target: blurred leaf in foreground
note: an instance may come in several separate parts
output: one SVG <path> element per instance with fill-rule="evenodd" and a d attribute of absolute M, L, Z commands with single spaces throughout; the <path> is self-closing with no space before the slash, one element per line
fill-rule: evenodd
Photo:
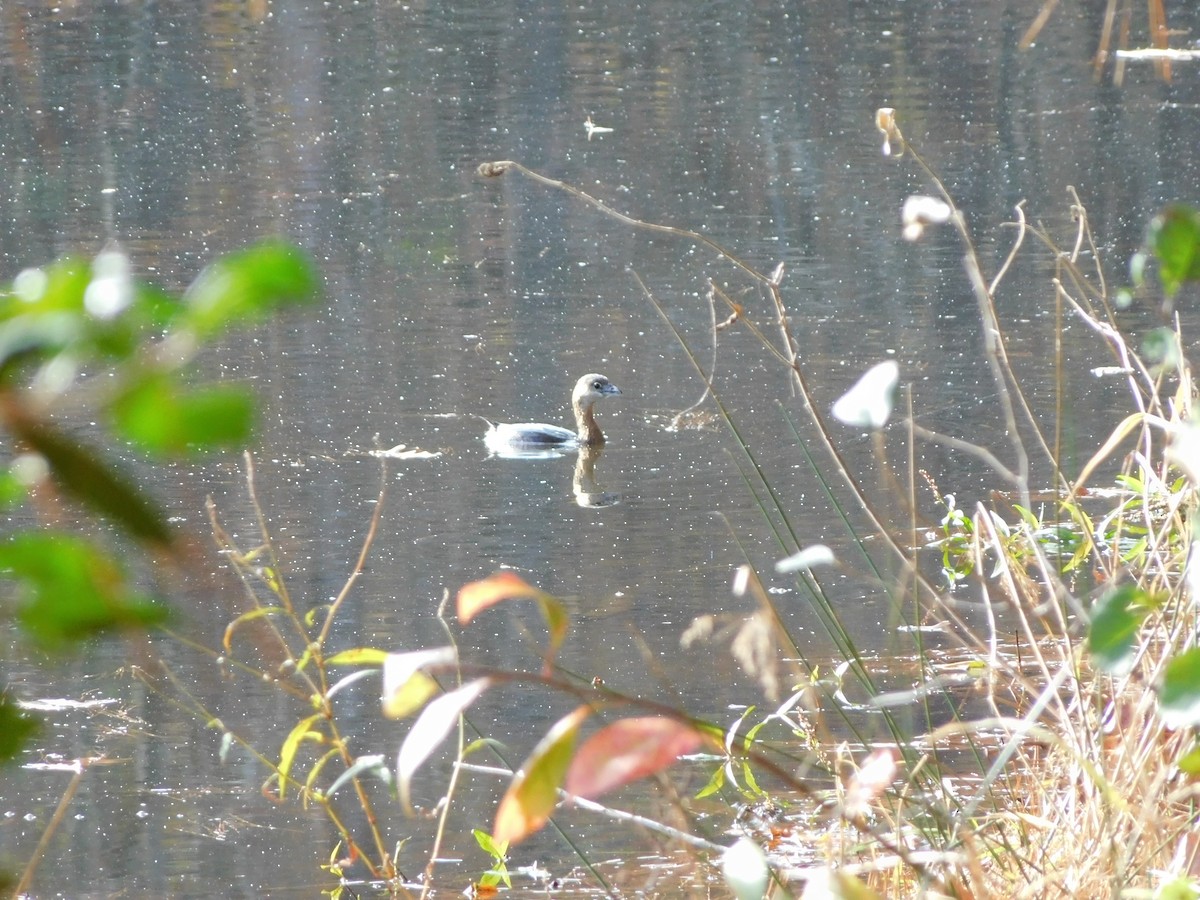
<path fill-rule="evenodd" d="M 559 791 L 572 760 L 580 726 L 593 712 L 589 706 L 580 706 L 558 721 L 542 739 L 522 765 L 497 809 L 492 835 L 497 843 L 516 844 L 537 831 L 546 823 L 558 801 Z"/>
<path fill-rule="evenodd" d="M 217 385 L 190 389 L 183 388 L 171 377 L 158 373 L 151 373 L 139 379 L 113 401 L 110 408 L 115 428 L 119 433 L 148 450 L 162 454 L 178 455 L 223 446 L 240 446 L 249 439 L 253 427 L 254 399 L 248 391 L 238 386 Z"/>
<path fill-rule="evenodd" d="M 706 738 L 700 731 L 685 722 L 660 716 L 646 716 L 616 720 L 587 739 L 575 755 L 566 778 L 566 790 L 571 794 L 589 799 L 593 799 L 635 780 L 653 775 L 672 766 L 679 757 L 695 751 L 705 744 Z"/>
<path fill-rule="evenodd" d="M 834 403 L 832 410 L 833 416 L 848 425 L 875 429 L 879 429 L 886 425 L 893 408 L 896 390 L 899 380 L 899 367 L 895 360 L 886 360 L 870 368 L 853 386 Z"/>
<path fill-rule="evenodd" d="M 1181 204 L 1171 204 L 1151 221 L 1148 231 L 1147 243 L 1159 261 L 1160 277 L 1167 297 L 1173 296 L 1184 282 L 1200 280 L 1200 212 L 1189 206 Z"/>
<path fill-rule="evenodd" d="M 1146 594 L 1134 584 L 1128 583 L 1106 593 L 1098 600 L 1092 610 L 1088 634 L 1088 648 L 1098 667 L 1112 675 L 1121 675 L 1128 672 L 1133 660 L 1138 630 L 1148 607 Z"/>
<path fill-rule="evenodd" d="M 46 460 L 57 483 L 78 500 L 121 525 L 134 536 L 145 541 L 166 545 L 170 543 L 172 536 L 162 513 L 137 488 L 92 452 L 44 423 L 30 419 L 10 406 L 4 425 Z"/>
<path fill-rule="evenodd" d="M 21 749 L 26 741 L 39 727 L 38 720 L 22 711 L 10 697 L 0 694 L 0 763 L 13 759 Z"/>
<path fill-rule="evenodd" d="M 1193 648 L 1174 657 L 1168 662 L 1159 689 L 1160 711 L 1165 723 L 1172 728 L 1194 727 L 1200 724 L 1200 648 Z"/>
<path fill-rule="evenodd" d="M 18 617 L 27 634 L 45 649 L 55 650 L 105 631 L 128 627 L 147 628 L 164 621 L 166 610 L 149 599 L 133 593 L 124 573 L 111 557 L 83 539 L 72 535 L 45 531 L 22 533 L 0 543 L 0 566 L 10 575 L 20 579 Z"/>
<path fill-rule="evenodd" d="M 184 321 L 201 336 L 211 335 L 236 322 L 259 320 L 269 313 L 286 305 L 309 301 L 315 297 L 317 286 L 316 274 L 306 255 L 295 247 L 278 241 L 269 241 L 246 250 L 223 257 L 215 262 L 198 277 L 184 297 L 189 308 Z"/>

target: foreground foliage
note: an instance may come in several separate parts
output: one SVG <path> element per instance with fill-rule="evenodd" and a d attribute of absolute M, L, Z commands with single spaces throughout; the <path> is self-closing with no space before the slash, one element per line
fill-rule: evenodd
<path fill-rule="evenodd" d="M 292 246 L 272 241 L 217 260 L 178 298 L 134 278 L 130 261 L 118 247 L 108 248 L 93 260 L 67 259 L 19 273 L 9 290 L 0 292 L 0 427 L 9 463 L 0 473 L 0 505 L 31 524 L 0 537 L 0 570 L 10 584 L 0 599 L 0 616 L 18 623 L 22 636 L 41 652 L 60 654 L 97 635 L 122 630 L 141 631 L 164 623 L 170 612 L 165 602 L 140 590 L 124 560 L 131 543 L 153 567 L 177 570 L 186 563 L 181 541 L 163 509 L 101 445 L 124 446 L 152 459 L 173 458 L 222 447 L 242 447 L 250 437 L 255 413 L 252 395 L 244 386 L 220 383 L 197 384 L 192 370 L 196 356 L 228 329 L 259 321 L 284 306 L 313 298 L 316 278 L 305 256 Z M 37 729 L 37 720 L 4 692 L 0 696 L 0 762 L 17 757 Z M 15 513 L 23 504 L 56 523 L 53 527 L 38 526 L 33 516 Z M 109 540 L 97 538 L 94 516 L 120 532 Z M 81 422 L 103 423 L 89 441 Z M 19 893 L 32 877 L 35 857 L 18 884 Z"/>

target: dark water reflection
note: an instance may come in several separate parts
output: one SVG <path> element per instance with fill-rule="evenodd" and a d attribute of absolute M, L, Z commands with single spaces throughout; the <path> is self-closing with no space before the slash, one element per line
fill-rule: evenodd
<path fill-rule="evenodd" d="M 0 77 L 0 274 L 118 239 L 149 278 L 180 288 L 216 253 L 283 233 L 311 250 L 326 282 L 324 304 L 231 339 L 205 362 L 209 374 L 254 385 L 265 407 L 257 458 L 258 488 L 299 602 L 316 607 L 336 595 L 356 558 L 379 489 L 375 439 L 441 453 L 389 466 L 387 504 L 369 564 L 334 635 L 337 646 L 419 647 L 444 640 L 434 614 L 443 592 L 504 565 L 568 599 L 577 626 L 562 657 L 572 669 L 633 692 L 683 700 L 718 721 L 760 697 L 722 652 L 678 649 L 679 634 L 696 613 L 747 609 L 729 590 L 731 571 L 747 559 L 763 571 L 800 644 L 818 657 L 829 651 L 805 597 L 770 568 L 781 553 L 740 474 L 747 464 L 722 426 L 673 433 L 663 427 L 702 392 L 692 365 L 631 277 L 636 270 L 699 355 L 708 360 L 707 279 L 715 279 L 770 331 L 768 299 L 727 264 L 687 242 L 628 229 L 558 192 L 514 176 L 481 181 L 477 163 L 509 158 L 576 185 L 629 215 L 702 231 L 765 273 L 785 263 L 784 294 L 814 391 L 825 408 L 873 361 L 898 359 L 921 424 L 1006 450 L 958 244 L 948 232 L 911 246 L 897 237 L 902 198 L 926 187 L 911 164 L 881 158 L 873 111 L 889 104 L 958 200 L 991 267 L 1006 253 L 1014 204 L 1070 243 L 1069 185 L 1086 204 L 1112 279 L 1118 278 L 1149 214 L 1197 184 L 1197 78 L 1183 67 L 1169 87 L 1135 68 L 1120 89 L 1090 73 L 1101 7 L 1059 9 L 1031 51 L 1015 49 L 1030 10 L 1008 3 L 695 4 L 678 2 L 562 4 L 213 3 L 4 4 Z M 242 756 L 217 764 L 218 735 L 114 675 L 129 648 L 105 644 L 71 663 L 66 683 L 8 652 L 15 693 L 118 696 L 154 738 L 108 744 L 95 724 L 49 731 L 44 751 L 73 756 L 101 743 L 129 762 L 91 777 L 39 880 L 39 893 L 226 895 L 235 872 L 249 893 L 309 893 L 332 839 L 322 819 L 270 808 L 254 794 L 265 773 Z M 804 542 L 849 543 L 788 424 L 807 421 L 782 371 L 743 327 L 721 333 L 716 385 Z M 625 393 L 602 412 L 610 441 L 592 476 L 611 504 L 577 503 L 575 458 L 518 461 L 487 458 L 478 418 L 566 421 L 569 384 L 584 371 L 606 372 Z M 1047 252 L 1030 247 L 998 295 L 1015 362 L 1038 409 L 1054 409 L 1054 310 Z M 205 495 L 245 545 L 256 539 L 240 458 L 233 456 L 155 470 L 156 491 L 188 527 L 206 533 Z M 1065 450 L 1076 466 L 1125 407 L 1120 390 L 1086 374 L 1099 355 L 1092 334 L 1070 322 L 1064 336 Z M 209 662 L 158 641 L 200 698 L 269 752 L 300 714 L 270 691 L 220 678 Z M 886 587 L 855 564 L 827 582 L 854 635 L 880 652 L 901 651 Z M 25 774 L 5 797 L 4 853 L 24 860 L 48 818 L 66 777 Z M 530 609 L 494 612 L 465 635 L 468 649 L 502 665 L 535 665 L 540 631 Z M 563 702 L 510 697 L 477 713 L 482 725 L 512 739 L 515 760 Z M 993 485 L 973 461 L 923 447 L 918 460 L 965 503 Z M 181 630 L 215 645 L 237 601 L 197 583 Z M 401 730 L 378 720 L 371 684 L 341 700 L 364 748 L 392 752 Z M 473 785 L 457 831 L 487 823 L 497 786 Z M 558 842 L 543 836 L 528 855 L 554 868 L 573 864 Z M 873 478 L 867 439 L 841 431 L 849 456 Z M 485 868 L 469 836 L 452 841 L 467 876 Z M 427 831 L 394 819 L 395 834 L 419 832 L 410 859 L 420 860 Z M 1173 28 L 1196 28 L 1195 11 L 1171 9 Z M 445 782 L 431 777 L 419 801 L 433 804 Z M 587 139 L 587 116 L 614 131 Z M 1154 324 L 1152 314 L 1130 313 L 1131 330 Z M 610 840 L 573 814 L 597 847 Z"/>

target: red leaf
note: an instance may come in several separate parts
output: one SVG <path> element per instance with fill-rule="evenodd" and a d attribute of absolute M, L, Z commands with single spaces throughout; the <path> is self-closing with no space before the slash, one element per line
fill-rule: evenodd
<path fill-rule="evenodd" d="M 480 612 L 502 601 L 512 599 L 534 599 L 541 600 L 548 597 L 545 593 L 530 585 L 514 573 L 507 571 L 501 571 L 487 578 L 464 585 L 459 591 L 457 597 L 457 615 L 460 623 L 465 625 Z"/>
<path fill-rule="evenodd" d="M 666 769 L 681 756 L 694 751 L 706 742 L 706 736 L 688 724 L 666 717 L 641 717 L 618 720 L 590 737 L 579 749 L 572 761 L 566 780 L 567 793 L 589 799 L 594 799 L 615 788 Z"/>

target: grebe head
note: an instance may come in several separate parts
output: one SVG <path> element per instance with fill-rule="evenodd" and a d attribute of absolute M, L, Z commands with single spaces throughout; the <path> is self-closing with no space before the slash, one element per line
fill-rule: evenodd
<path fill-rule="evenodd" d="M 600 399 L 622 393 L 606 376 L 594 372 L 583 376 L 577 381 L 572 394 L 572 400 L 575 405 L 590 405 Z"/>

